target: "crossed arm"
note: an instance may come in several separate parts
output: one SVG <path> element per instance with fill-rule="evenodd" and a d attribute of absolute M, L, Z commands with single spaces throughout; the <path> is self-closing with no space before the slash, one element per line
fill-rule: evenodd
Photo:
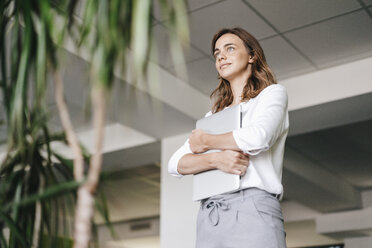
<path fill-rule="evenodd" d="M 178 172 L 183 175 L 192 174 L 214 169 L 218 169 L 228 173 L 240 175 L 244 175 L 247 169 L 249 162 L 249 155 L 241 152 L 236 143 L 231 132 L 225 134 L 215 135 L 206 133 L 200 129 L 192 130 L 192 133 L 189 139 L 190 148 L 193 153 L 184 155 L 180 160 L 178 164 Z M 214 149 L 222 150 L 220 152 L 204 154 L 199 154 Z"/>
<path fill-rule="evenodd" d="M 170 160 L 169 165 L 169 172 L 176 176 L 191 174 L 195 174 L 206 170 L 217 169 L 234 174 L 244 175 L 249 163 L 249 156 L 257 155 L 263 151 L 267 151 L 275 142 L 283 130 L 287 127 L 286 116 L 288 104 L 288 97 L 284 86 L 276 85 L 266 88 L 257 102 L 254 112 L 255 114 L 251 115 L 249 119 L 243 119 L 243 127 L 228 133 L 217 135 L 208 134 L 200 130 L 194 130 L 189 139 L 179 150 L 177 150 Z M 217 149 L 222 151 L 220 152 L 204 154 L 203 152 L 212 149 Z"/>

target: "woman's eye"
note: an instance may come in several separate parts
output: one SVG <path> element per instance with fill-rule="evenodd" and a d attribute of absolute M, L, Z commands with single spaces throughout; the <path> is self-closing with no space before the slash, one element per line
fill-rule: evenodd
<path fill-rule="evenodd" d="M 216 59 L 218 57 L 219 53 L 215 53 L 214 56 Z"/>
<path fill-rule="evenodd" d="M 228 51 L 230 52 L 234 50 L 234 47 L 228 47 L 227 50 Z"/>

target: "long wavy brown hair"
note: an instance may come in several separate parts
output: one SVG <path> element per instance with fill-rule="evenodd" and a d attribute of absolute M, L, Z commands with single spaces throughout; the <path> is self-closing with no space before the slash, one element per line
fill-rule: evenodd
<path fill-rule="evenodd" d="M 263 89 L 272 84 L 276 84 L 277 83 L 274 75 L 268 65 L 262 48 L 257 40 L 252 35 L 242 28 L 237 27 L 231 29 L 225 28 L 218 31 L 214 36 L 212 40 L 211 48 L 212 56 L 214 53 L 215 45 L 217 40 L 223 35 L 229 33 L 236 35 L 242 40 L 246 47 L 248 53 L 253 57 L 254 61 L 252 64 L 252 72 L 243 90 L 242 96 L 242 101 L 246 101 L 257 96 Z M 212 92 L 210 96 L 213 102 L 212 112 L 215 113 L 222 110 L 233 103 L 233 95 L 229 81 L 223 78 L 219 75 L 218 77 L 219 81 L 218 87 Z"/>

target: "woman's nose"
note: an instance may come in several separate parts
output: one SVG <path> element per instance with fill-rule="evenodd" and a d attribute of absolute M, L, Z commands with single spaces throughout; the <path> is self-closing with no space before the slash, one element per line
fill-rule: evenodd
<path fill-rule="evenodd" d="M 217 57 L 219 61 L 223 59 L 226 59 L 226 57 L 224 53 L 222 52 L 220 52 Z"/>

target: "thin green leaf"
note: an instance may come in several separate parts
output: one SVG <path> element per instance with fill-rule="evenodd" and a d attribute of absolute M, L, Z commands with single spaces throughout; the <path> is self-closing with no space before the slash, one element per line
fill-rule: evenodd
<path fill-rule="evenodd" d="M 131 31 L 132 33 L 132 38 L 131 47 L 133 48 L 134 62 L 135 68 L 137 71 L 138 75 L 141 75 L 144 71 L 145 64 L 147 59 L 147 55 L 149 44 L 149 18 L 151 17 L 150 13 L 151 7 L 151 0 L 143 0 L 141 1 L 135 1 L 133 7 L 133 15 Z"/>
<path fill-rule="evenodd" d="M 97 198 L 95 199 L 95 203 L 96 209 L 100 214 L 103 218 L 105 222 L 105 224 L 109 229 L 112 237 L 115 239 L 117 238 L 117 234 L 116 234 L 110 219 L 109 215 L 109 211 L 106 198 L 104 192 L 99 192 L 99 194 Z"/>
<path fill-rule="evenodd" d="M 82 152 L 83 158 L 84 156 L 84 161 L 89 164 L 89 163 L 91 156 L 91 155 L 86 148 L 82 143 L 78 144 L 80 145 L 80 148 Z"/>
<path fill-rule="evenodd" d="M 47 188 L 43 191 L 29 196 L 23 197 L 22 200 L 17 201 L 13 203 L 10 203 L 2 207 L 1 207 L 3 211 L 5 211 L 19 207 L 23 207 L 36 202 L 37 201 L 41 201 L 45 200 L 50 199 L 57 196 L 68 193 L 77 189 L 83 182 L 82 180 L 81 182 L 75 181 L 71 181 L 69 182 L 61 183 Z"/>
<path fill-rule="evenodd" d="M 69 181 L 74 180 L 73 176 L 73 172 L 69 169 L 71 168 L 64 166 L 66 165 L 60 164 L 53 164 L 53 168 L 57 171 L 58 171 L 58 177 L 61 178 L 62 181 Z"/>
<path fill-rule="evenodd" d="M 93 24 L 92 26 L 92 24 L 95 17 L 96 12 L 97 8 L 98 1 L 94 0 L 86 0 L 85 7 L 84 5 L 83 24 L 81 25 L 80 34 L 81 34 L 80 41 L 78 45 L 79 47 L 85 42 L 88 35 L 91 32 Z"/>
<path fill-rule="evenodd" d="M 42 201 L 44 202 L 41 202 L 42 212 L 42 223 L 45 224 L 45 230 L 49 236 L 51 234 L 51 230 L 50 217 L 51 217 L 50 202 L 46 201 Z"/>
<path fill-rule="evenodd" d="M 14 222 L 12 218 L 11 218 L 5 213 L 1 211 L 0 212 L 0 219 L 1 219 L 6 223 L 10 230 L 21 243 L 22 243 L 23 247 L 30 247 L 27 242 L 23 232 L 21 228 Z"/>
<path fill-rule="evenodd" d="M 54 225 L 53 232 L 51 238 L 52 236 L 52 246 L 55 247 L 57 245 L 58 239 L 59 221 L 59 209 L 58 198 L 53 198 L 52 201 L 52 205 L 54 205 L 53 210 L 54 210 L 52 214 L 55 215 L 51 217 L 54 217 Z"/>
<path fill-rule="evenodd" d="M 25 24 L 25 30 L 24 39 L 22 43 L 23 47 L 20 62 L 16 84 L 14 94 L 12 98 L 10 121 L 10 134 L 14 135 L 15 140 L 11 139 L 9 143 L 11 144 L 14 142 L 23 151 L 26 143 L 24 135 L 25 125 L 24 115 L 24 111 L 26 107 L 27 77 L 28 65 L 31 49 L 31 38 L 32 34 L 31 19 L 30 13 L 24 10 L 25 14 L 24 18 Z M 27 0 L 24 4 L 23 9 L 29 9 L 29 3 Z"/>
<path fill-rule="evenodd" d="M 79 1 L 77 0 L 70 0 L 68 4 L 67 13 L 68 15 L 66 19 L 68 20 L 68 28 L 71 29 L 73 25 L 75 20 L 74 16 L 77 5 Z"/>
<path fill-rule="evenodd" d="M 7 49 L 6 44 L 6 30 L 8 22 L 8 19 L 6 15 L 3 15 L 0 19 L 0 41 L 1 67 L 1 73 L 2 79 L 1 77 L 0 87 L 2 87 L 4 103 L 7 118 L 9 119 L 9 107 L 10 103 L 9 96 L 9 92 L 7 83 L 8 79 L 7 72 L 7 62 L 6 53 Z M 2 14 L 4 11 L 3 7 L 4 8 L 3 4 L 1 4 L 1 8 L 0 10 Z"/>
<path fill-rule="evenodd" d="M 19 203 L 21 198 L 22 184 L 17 184 L 16 187 L 14 199 L 14 203 L 16 204 Z M 19 209 L 16 207 L 15 207 L 11 209 L 7 209 L 7 210 L 11 210 L 11 215 L 12 219 L 16 221 L 18 218 Z"/>
<path fill-rule="evenodd" d="M 44 14 L 46 6 L 46 1 L 40 1 L 42 14 L 42 19 L 37 19 L 36 21 L 39 26 L 39 32 L 37 37 L 38 39 L 37 44 L 36 67 L 36 94 L 35 101 L 36 99 L 35 107 L 40 107 L 44 101 L 45 94 L 46 88 L 46 58 L 47 60 L 46 52 L 47 54 L 46 47 L 46 25 L 45 14 Z"/>
<path fill-rule="evenodd" d="M 0 229 L 0 241 L 1 247 L 5 248 L 9 247 L 8 246 L 6 242 L 6 240 L 3 233 L 3 229 Z"/>
<path fill-rule="evenodd" d="M 54 151 L 52 151 L 53 155 L 63 164 L 66 166 L 67 166 L 71 169 L 69 170 L 73 170 L 74 164 L 73 165 L 73 160 L 64 158 L 63 156 Z"/>
<path fill-rule="evenodd" d="M 49 134 L 49 131 L 48 132 L 49 135 L 48 138 L 44 135 L 43 137 L 42 135 L 38 137 L 37 141 L 38 145 L 45 145 L 49 143 L 49 146 L 51 142 L 57 141 L 66 142 L 66 136 L 64 132 L 60 132 L 52 134 Z M 44 127 L 46 128 L 45 124 Z M 45 134 L 45 131 L 44 132 Z"/>
<path fill-rule="evenodd" d="M 2 164 L 0 166 L 0 175 L 2 175 L 2 176 L 8 173 L 13 170 L 16 165 L 20 163 L 21 163 L 22 159 L 20 152 L 16 152 L 16 153 L 11 155 L 8 153 Z"/>
<path fill-rule="evenodd" d="M 52 157 L 50 144 L 51 140 L 50 142 L 49 132 L 46 126 L 43 126 L 43 130 L 46 142 L 45 145 L 46 143 L 47 150 L 47 154 L 48 164 L 52 164 L 51 157 L 51 155 Z"/>

